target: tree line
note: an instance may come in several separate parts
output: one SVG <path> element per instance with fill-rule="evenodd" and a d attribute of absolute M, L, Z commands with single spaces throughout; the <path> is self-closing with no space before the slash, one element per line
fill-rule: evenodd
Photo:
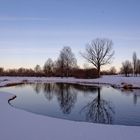
<path fill-rule="evenodd" d="M 59 56 L 56 61 L 54 61 L 50 58 L 46 61 L 43 67 L 40 67 L 40 65 L 36 65 L 34 69 L 18 68 L 20 69 L 11 69 L 5 70 L 2 68 L 0 68 L 0 75 L 3 76 L 45 76 L 49 77 L 53 76 L 64 77 L 68 77 L 87 78 L 95 78 L 100 77 L 101 66 L 105 65 L 111 62 L 112 56 L 114 55 L 114 51 L 112 51 L 112 46 L 113 44 L 111 40 L 107 39 L 101 39 L 97 38 L 97 39 L 92 40 L 92 42 L 87 45 L 85 51 L 86 52 L 80 53 L 89 63 L 93 64 L 94 67 L 92 68 L 81 69 L 78 67 L 76 58 L 70 47 L 68 46 L 63 47 L 63 48 L 60 52 Z"/>
<path fill-rule="evenodd" d="M 111 75 L 117 74 L 116 69 L 115 67 L 111 67 L 110 70 L 106 71 L 101 71 L 102 66 L 109 64 L 113 61 L 114 52 L 113 47 L 112 49 L 113 44 L 112 40 L 108 39 L 100 38 L 96 38 L 86 45 L 85 51 L 84 52 L 80 52 L 81 56 L 85 59 L 91 64 L 92 64 L 93 68 L 89 68 L 81 69 L 77 64 L 77 60 L 74 54 L 69 46 L 66 46 L 61 50 L 57 60 L 53 61 L 51 58 L 48 58 L 43 67 L 37 64 L 34 69 L 18 68 L 20 69 L 12 69 L 4 70 L 4 68 L 0 68 L 0 75 L 3 76 L 37 76 L 56 77 L 67 77 L 86 78 L 97 78 L 101 76 L 99 75 Z M 136 54 L 134 51 L 131 63 L 129 60 L 124 61 L 120 70 L 120 73 L 125 75 L 126 76 L 130 76 L 130 74 L 134 76 L 137 76 L 140 72 L 140 59 L 138 59 Z"/>
<path fill-rule="evenodd" d="M 94 68 L 81 69 L 78 67 L 76 58 L 74 54 L 69 46 L 65 46 L 60 52 L 59 56 L 56 61 L 54 61 L 50 58 L 48 58 L 44 64 L 44 65 L 42 68 L 41 66 L 37 64 L 34 69 L 21 68 L 17 69 L 13 69 L 3 70 L 5 69 L 1 67 L 0 70 L 0 76 L 36 76 L 43 77 L 41 76 L 50 77 L 68 77 L 85 78 L 96 78 L 97 76 L 97 70 Z"/>
<path fill-rule="evenodd" d="M 132 61 L 126 60 L 122 63 L 122 66 L 120 70 L 120 73 L 125 75 L 126 77 L 131 76 L 135 76 L 135 77 L 139 75 L 140 75 L 140 60 L 137 56 L 136 52 L 135 51 L 132 56 Z"/>

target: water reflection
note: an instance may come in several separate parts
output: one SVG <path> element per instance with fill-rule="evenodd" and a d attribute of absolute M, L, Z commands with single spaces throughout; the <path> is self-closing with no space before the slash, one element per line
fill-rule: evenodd
<path fill-rule="evenodd" d="M 137 105 L 138 101 L 139 98 L 140 100 L 140 94 L 139 90 L 135 90 L 134 92 L 133 99 L 134 104 Z"/>
<path fill-rule="evenodd" d="M 47 83 L 49 84 L 43 84 L 42 90 L 43 88 L 45 98 L 49 101 L 51 101 L 53 98 L 54 91 L 55 89 L 55 85 L 53 84 Z"/>
<path fill-rule="evenodd" d="M 85 85 L 76 84 L 56 83 L 38 83 L 34 84 L 30 84 L 22 86 L 17 86 L 18 90 L 21 89 L 21 94 L 18 94 L 7 101 L 12 106 L 17 108 L 26 110 L 33 113 L 59 118 L 77 121 L 81 121 L 97 123 L 112 124 L 123 124 L 140 125 L 140 112 L 139 110 L 140 104 L 138 101 L 138 97 L 140 97 L 139 90 L 131 92 L 131 91 L 127 92 L 110 88 L 101 87 Z M 134 119 L 130 117 L 133 115 Z M 134 112 L 138 112 L 135 115 Z M 16 87 L 14 91 L 16 92 Z"/>
<path fill-rule="evenodd" d="M 72 85 L 67 84 L 59 83 L 61 84 L 57 84 L 57 91 L 56 93 L 59 105 L 61 109 L 64 114 L 70 114 L 72 109 L 73 108 L 75 104 L 77 99 L 77 95 L 76 92 L 73 87 L 70 86 Z"/>
<path fill-rule="evenodd" d="M 110 102 L 109 102 L 105 100 L 101 97 L 101 90 L 102 89 L 98 88 L 98 92 L 97 97 L 90 102 L 85 106 L 82 108 L 81 113 L 84 113 L 86 116 L 86 120 L 90 122 L 103 123 L 107 124 L 111 124 L 113 120 L 114 112 L 115 114 L 113 107 Z"/>
<path fill-rule="evenodd" d="M 42 88 L 42 84 L 40 83 L 35 83 L 37 84 L 33 84 L 33 88 L 37 94 L 39 94 Z"/>
<path fill-rule="evenodd" d="M 133 101 L 134 105 L 136 105 L 138 101 L 139 98 L 140 100 L 140 90 L 138 89 L 122 89 L 122 93 L 128 95 L 132 95 L 133 97 Z"/>

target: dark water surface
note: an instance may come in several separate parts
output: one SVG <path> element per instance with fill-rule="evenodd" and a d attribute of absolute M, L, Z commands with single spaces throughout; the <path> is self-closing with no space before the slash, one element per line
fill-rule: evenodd
<path fill-rule="evenodd" d="M 95 123 L 114 124 L 131 125 L 140 126 L 140 90 L 126 91 L 122 91 L 118 89 L 114 89 L 110 87 L 104 86 L 103 87 L 91 86 L 75 84 L 53 83 L 42 84 L 41 82 L 36 84 L 18 85 L 18 86 L 3 88 L 2 87 L 0 91 L 4 91 L 12 93 L 16 96 L 11 97 L 8 102 L 12 107 L 28 111 L 33 113 L 47 116 L 76 121 L 91 122 Z"/>

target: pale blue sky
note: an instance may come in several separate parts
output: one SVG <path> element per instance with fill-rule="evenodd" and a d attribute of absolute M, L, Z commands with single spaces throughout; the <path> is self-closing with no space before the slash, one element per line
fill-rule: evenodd
<path fill-rule="evenodd" d="M 126 59 L 130 59 L 131 61 L 133 51 L 137 52 L 138 57 L 140 57 L 140 0 L 0 0 L 0 67 L 8 68 L 21 67 L 29 67 L 33 68 L 37 64 L 43 65 L 47 58 L 51 57 L 55 60 L 58 56 L 61 49 L 65 46 L 70 46 L 75 54 L 78 60 L 79 66 L 86 62 L 79 54 L 80 51 L 84 51 L 85 45 L 93 39 L 98 37 L 112 39 L 114 43 L 115 56 L 112 66 L 120 67 L 122 61 Z"/>

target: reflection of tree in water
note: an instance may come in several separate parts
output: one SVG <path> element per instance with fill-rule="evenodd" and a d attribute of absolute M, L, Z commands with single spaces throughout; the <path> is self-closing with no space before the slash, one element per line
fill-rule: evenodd
<path fill-rule="evenodd" d="M 132 92 L 133 96 L 133 101 L 135 105 L 137 104 L 140 98 L 140 90 L 138 89 L 137 89 Z"/>
<path fill-rule="evenodd" d="M 66 114 L 70 114 L 72 109 L 73 108 L 75 103 L 77 99 L 77 95 L 76 93 L 70 84 L 66 84 L 60 83 L 58 85 L 57 83 L 58 90 L 57 95 L 58 101 L 62 110 L 63 113 Z"/>
<path fill-rule="evenodd" d="M 35 83 L 37 84 L 33 84 L 33 88 L 37 94 L 41 92 L 42 86 L 42 84 L 40 83 Z"/>
<path fill-rule="evenodd" d="M 140 96 L 139 92 L 140 94 L 140 89 L 122 89 L 122 91 L 121 89 L 122 93 L 128 96 L 128 95 L 133 96 L 133 103 L 136 105 L 138 101 L 139 98 L 140 100 Z"/>
<path fill-rule="evenodd" d="M 88 97 L 90 93 L 91 94 L 93 95 L 95 92 L 95 95 L 99 87 L 91 85 L 78 85 L 83 88 L 79 91 L 83 93 L 84 97 Z"/>
<path fill-rule="evenodd" d="M 53 99 L 54 89 L 55 88 L 54 84 L 50 83 L 44 83 L 43 85 L 43 89 L 45 98 L 49 100 L 49 101 Z"/>
<path fill-rule="evenodd" d="M 87 92 L 92 92 L 97 91 L 98 86 L 97 88 L 97 86 L 93 86 L 92 84 L 92 86 L 88 85 L 76 84 L 70 84 L 73 88 L 79 91 L 80 91 L 84 92 L 82 91 Z"/>
<path fill-rule="evenodd" d="M 27 85 L 24 83 L 19 84 L 21 83 L 17 84 L 19 83 L 15 84 L 15 87 L 21 89 L 19 88 L 23 88 Z"/>
<path fill-rule="evenodd" d="M 87 113 L 86 114 L 86 120 L 90 122 L 100 123 L 111 124 L 113 120 L 113 116 L 115 112 L 114 111 L 110 103 L 111 102 L 108 102 L 101 98 L 100 92 L 100 88 L 98 88 L 98 96 L 91 102 L 83 108 L 82 108 L 81 112 Z"/>
<path fill-rule="evenodd" d="M 96 93 L 98 89 L 98 94 L 98 95 L 96 99 L 95 99 L 90 103 L 82 109 L 82 111 L 86 111 L 86 117 L 88 121 L 99 122 L 103 122 L 107 121 L 106 123 L 112 122 L 111 121 L 111 117 L 108 111 L 109 109 L 112 110 L 110 106 L 109 107 L 109 103 L 104 100 L 100 98 L 100 90 L 98 87 L 92 86 L 83 85 L 75 84 L 54 83 L 49 83 L 39 84 L 40 83 L 36 84 L 34 88 L 37 93 L 38 93 L 42 90 L 41 89 L 44 91 L 44 95 L 46 99 L 50 101 L 51 100 L 56 96 L 53 95 L 56 95 L 59 104 L 61 109 L 64 114 L 70 114 L 72 109 L 74 106 L 77 100 L 77 92 L 80 92 L 88 94 L 89 92 L 91 95 L 91 91 L 92 93 Z M 105 121 L 100 119 L 105 119 Z M 108 117 L 108 121 L 107 119 Z"/>
<path fill-rule="evenodd" d="M 37 94 L 41 92 L 41 90 L 43 90 L 45 98 L 50 101 L 50 99 L 51 101 L 53 97 L 54 85 L 55 84 L 49 83 L 35 83 L 37 84 L 33 84 L 32 86 L 35 91 Z"/>

